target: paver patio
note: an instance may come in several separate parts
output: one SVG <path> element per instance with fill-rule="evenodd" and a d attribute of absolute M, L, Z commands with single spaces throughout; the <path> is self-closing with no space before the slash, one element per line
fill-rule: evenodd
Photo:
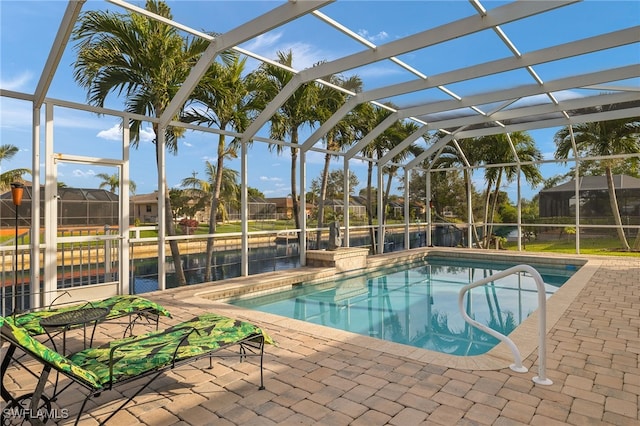
<path fill-rule="evenodd" d="M 168 372 L 112 419 L 112 425 L 332 425 L 519 425 L 639 425 L 640 371 L 640 258 L 600 258 L 601 264 L 556 323 L 549 325 L 547 375 L 554 383 L 550 386 L 537 385 L 530 379 L 538 373 L 537 351 L 533 351 L 523 362 L 531 370 L 524 374 L 510 371 L 508 358 L 501 369 L 477 369 L 453 368 L 425 360 L 410 349 L 404 357 L 401 349 L 371 345 L 369 338 L 344 339 L 345 334 L 317 333 L 318 328 L 302 326 L 297 321 L 241 309 L 196 296 L 202 285 L 147 295 L 168 307 L 176 316 L 170 320 L 163 320 L 164 325 L 188 319 L 200 312 L 212 310 L 254 322 L 264 327 L 277 340 L 277 346 L 267 346 L 265 360 L 265 390 L 258 390 L 259 369 L 254 358 L 240 364 L 237 357 L 215 360 L 211 370 L 206 360 Z M 92 401 L 80 425 L 94 425 L 119 404 L 122 394 L 111 390 Z M 34 386 L 36 380 L 21 369 L 12 369 L 5 383 L 10 391 L 19 393 L 19 386 Z M 73 419 L 83 397 L 79 392 L 67 390 L 53 405 L 66 410 Z M 104 323 L 99 326 L 97 341 L 117 337 L 122 328 Z M 135 386 L 119 390 L 128 395 Z M 59 424 L 71 424 L 70 420 L 61 419 Z"/>

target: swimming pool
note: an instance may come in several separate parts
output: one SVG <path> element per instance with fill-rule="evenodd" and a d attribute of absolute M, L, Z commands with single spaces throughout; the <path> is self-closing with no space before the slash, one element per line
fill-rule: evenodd
<path fill-rule="evenodd" d="M 462 286 L 513 266 L 518 263 L 462 259 L 426 258 L 403 267 L 389 268 L 343 278 L 295 285 L 291 289 L 227 302 L 233 305 L 287 317 L 393 342 L 453 355 L 470 356 L 486 353 L 498 343 L 497 339 L 467 324 L 458 311 L 457 298 Z M 472 290 L 465 302 L 465 308 L 471 317 L 507 336 L 537 308 L 537 295 L 535 283 L 531 276 L 521 273 Z M 543 277 L 547 299 L 580 267 L 573 265 L 531 264 Z"/>

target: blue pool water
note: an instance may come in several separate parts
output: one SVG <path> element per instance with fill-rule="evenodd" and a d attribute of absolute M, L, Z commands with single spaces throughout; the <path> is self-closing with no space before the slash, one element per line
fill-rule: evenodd
<path fill-rule="evenodd" d="M 231 301 L 231 304 L 407 345 L 459 356 L 470 356 L 486 353 L 498 343 L 497 339 L 467 324 L 458 310 L 457 300 L 460 289 L 465 285 L 516 265 L 511 263 L 464 260 L 444 260 L 437 258 L 410 265 L 402 269 L 386 269 L 343 279 L 296 285 L 293 289 L 261 296 Z M 529 274 L 520 273 L 472 290 L 465 300 L 465 308 L 470 317 L 506 335 L 512 331 L 537 308 L 537 294 L 535 282 Z M 575 265 L 532 265 L 543 277 L 548 298 L 580 267 Z"/>

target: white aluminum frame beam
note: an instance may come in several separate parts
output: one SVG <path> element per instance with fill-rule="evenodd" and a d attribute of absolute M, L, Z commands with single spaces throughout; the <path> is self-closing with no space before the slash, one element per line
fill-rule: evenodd
<path fill-rule="evenodd" d="M 479 104 L 506 101 L 541 94 L 541 85 L 532 84 L 514 88 L 484 93 L 467 97 L 461 101 L 452 100 L 437 102 L 425 105 L 399 110 L 380 123 L 375 129 L 347 152 L 347 156 L 360 149 L 370 142 L 387 128 L 393 124 L 392 118 L 399 119 L 405 119 L 415 115 L 430 114 L 449 111 Z M 623 80 L 640 76 L 640 65 L 630 65 L 609 70 L 574 76 L 548 82 L 543 85 L 544 91 L 553 92 L 594 84 L 599 84 L 605 82 Z M 472 130 L 465 133 L 465 136 L 455 135 L 459 138 L 501 133 L 507 131 L 505 127 L 497 127 L 488 129 Z M 399 152 L 413 142 L 408 137 L 394 149 Z M 427 150 L 408 164 L 414 165 L 417 158 L 421 161 L 433 152 Z M 568 119 L 575 123 L 580 122 L 580 117 L 564 117 L 561 125 L 566 125 Z M 525 125 L 527 123 L 519 123 L 508 127 L 513 130 Z M 490 117 L 487 121 L 495 122 L 495 117 Z M 539 128 L 539 120 L 536 124 L 533 128 Z M 463 120 L 465 126 L 468 126 L 467 121 Z M 390 161 L 386 157 L 385 162 Z"/>
<path fill-rule="evenodd" d="M 437 141 L 421 154 L 417 156 L 407 163 L 406 167 L 411 168 L 417 167 L 420 163 L 454 138 L 459 139 L 471 138 L 507 132 L 524 131 L 548 127 L 558 127 L 589 122 L 604 121 L 637 116 L 640 116 L 640 107 L 635 107 L 622 110 L 598 112 L 591 114 L 586 114 L 574 117 L 552 119 L 544 121 L 538 121 L 508 125 L 503 128 L 465 130 L 461 128 Z"/>
<path fill-rule="evenodd" d="M 290 1 L 230 31 L 215 38 L 209 45 L 163 113 L 160 118 L 160 127 L 165 128 L 182 107 L 217 55 L 224 50 L 230 49 L 272 29 L 280 26 L 325 5 L 335 0 L 321 1 L 307 0 L 296 2 Z"/>
<path fill-rule="evenodd" d="M 487 29 L 502 24 L 514 21 L 545 12 L 576 2 L 578 0 L 568 0 L 564 1 L 528 2 L 515 2 L 493 9 L 490 15 L 484 16 L 477 15 L 469 17 L 415 34 L 389 43 L 332 61 L 323 63 L 308 69 L 299 72 L 299 84 L 313 81 L 326 76 L 336 74 L 385 59 L 430 46 Z M 288 85 L 271 103 L 275 104 L 267 107 L 271 110 L 277 110 L 294 92 L 298 86 Z M 250 140 L 268 120 L 265 114 L 261 114 L 244 133 L 243 140 Z"/>
<path fill-rule="evenodd" d="M 359 95 L 363 102 L 382 99 L 445 85 L 515 70 L 525 67 L 551 62 L 640 42 L 640 25 L 630 28 L 559 45 L 546 48 L 524 54 L 520 57 L 509 57 L 470 66 L 430 76 L 426 79 L 419 79 L 387 86 L 372 90 L 363 92 Z"/>
<path fill-rule="evenodd" d="M 358 104 L 437 87 L 444 85 L 519 69 L 523 67 L 546 63 L 636 43 L 640 40 L 640 25 L 630 28 L 542 49 L 524 54 L 519 57 L 510 57 L 462 68 L 431 76 L 426 79 L 419 79 L 387 86 L 360 93 L 351 98 L 303 143 L 305 147 L 316 143 Z"/>
<path fill-rule="evenodd" d="M 544 121 L 531 122 L 527 123 L 519 123 L 505 126 L 502 132 L 495 131 L 498 129 L 479 129 L 464 131 L 455 134 L 457 138 L 471 138 L 506 132 L 524 131 L 543 128 L 567 126 L 571 124 L 577 124 L 600 121 L 605 121 L 640 116 L 640 107 L 634 107 L 622 110 L 606 111 L 590 114 L 586 114 L 573 117 L 552 119 Z"/>
<path fill-rule="evenodd" d="M 70 37 L 75 23 L 86 0 L 70 0 L 61 21 L 59 29 L 57 33 L 34 94 L 33 108 L 40 108 L 43 103 L 61 59 Z"/>
<path fill-rule="evenodd" d="M 488 116 L 473 115 L 451 119 L 435 121 L 431 121 L 426 127 L 428 131 L 432 131 L 444 128 L 458 127 L 464 125 L 473 125 L 489 123 L 496 121 L 516 120 L 522 118 L 528 118 L 538 115 L 556 113 L 560 113 L 569 110 L 628 102 L 638 100 L 638 94 L 629 92 L 604 95 L 600 95 L 561 101 L 558 105 L 551 103 L 500 111 Z"/>
<path fill-rule="evenodd" d="M 350 159 L 354 156 L 381 134 L 394 123 L 398 120 L 397 112 L 393 112 L 380 123 L 370 132 L 366 136 L 351 147 L 349 149 L 345 154 L 345 157 Z"/>
<path fill-rule="evenodd" d="M 538 95 L 546 91 L 555 92 L 583 87 L 589 85 L 629 79 L 640 76 L 640 65 L 634 64 L 611 69 L 567 77 L 547 82 L 543 85 L 533 84 L 483 93 L 476 95 L 469 96 L 460 101 L 450 100 L 437 102 L 398 110 L 397 116 L 402 119 L 415 115 L 419 116 L 457 110 L 476 105 L 487 104 Z"/>
<path fill-rule="evenodd" d="M 491 28 L 498 25 L 507 23 L 545 12 L 577 2 L 577 0 L 567 0 L 565 1 L 550 1 L 538 2 L 520 1 L 511 3 L 492 9 L 490 14 L 484 17 L 477 15 L 465 18 L 434 28 L 379 46 L 374 50 L 370 49 L 332 61 L 299 72 L 305 82 L 314 80 L 325 76 L 339 73 L 385 59 L 420 49 Z"/>

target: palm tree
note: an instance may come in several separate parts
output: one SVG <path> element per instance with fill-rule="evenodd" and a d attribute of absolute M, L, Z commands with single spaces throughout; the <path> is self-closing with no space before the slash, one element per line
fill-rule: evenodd
<path fill-rule="evenodd" d="M 384 172 L 387 176 L 387 181 L 386 188 L 383 194 L 383 223 L 386 223 L 386 215 L 393 178 L 397 175 L 398 166 L 393 163 L 398 163 L 403 161 L 411 155 L 415 157 L 422 153 L 423 149 L 413 143 L 394 156 L 390 165 L 384 167 Z M 399 144 L 413 133 L 417 131 L 419 127 L 416 123 L 408 121 L 395 122 L 385 133 L 388 138 L 388 145 L 390 149 Z"/>
<path fill-rule="evenodd" d="M 102 108 L 109 94 L 124 95 L 125 111 L 155 117 L 160 117 L 186 78 L 192 67 L 208 44 L 205 40 L 196 38 L 191 41 L 182 38 L 177 29 L 164 23 L 133 13 L 116 13 L 108 11 L 87 11 L 82 14 L 73 33 L 73 40 L 78 42 L 77 47 L 78 56 L 74 64 L 74 78 L 80 85 L 88 90 L 88 103 Z M 186 285 L 177 241 L 171 239 L 169 243 L 174 263 L 178 285 Z M 168 150 L 177 154 L 177 139 L 184 133 L 184 129 L 168 127 L 163 129 Z M 163 17 L 172 19 L 170 9 L 163 1 L 147 0 L 145 9 Z M 166 214 L 164 218 L 168 235 L 176 235 L 168 188 L 165 194 Z M 134 120 L 130 123 L 133 147 L 137 147 L 140 140 L 141 122 Z M 157 173 L 162 174 L 158 160 L 162 145 L 157 143 L 159 130 L 158 124 L 154 122 L 152 126 L 155 134 Z"/>
<path fill-rule="evenodd" d="M 250 102 L 249 95 L 252 89 L 251 84 L 253 79 L 243 75 L 246 59 L 240 59 L 236 53 L 230 53 L 223 59 L 223 63 L 213 63 L 192 96 L 194 103 L 189 111 L 183 117 L 184 121 L 215 126 L 221 130 L 231 129 L 237 132 L 243 132 L 248 125 L 250 113 L 254 110 Z M 234 139 L 227 145 L 225 134 L 219 134 L 217 148 L 217 166 L 211 166 L 207 161 L 207 168 L 217 171 L 211 182 L 212 186 L 210 201 L 209 233 L 213 235 L 216 231 L 218 206 L 221 202 L 221 188 L 224 183 L 224 159 L 237 158 L 238 141 Z M 207 240 L 206 252 L 205 281 L 211 281 L 211 266 L 214 248 L 214 238 L 210 236 Z M 204 110 L 196 106 L 203 106 Z"/>
<path fill-rule="evenodd" d="M 359 140 L 371 131 L 389 115 L 389 111 L 380 107 L 375 107 L 368 103 L 360 105 L 357 115 L 357 123 L 356 127 Z M 366 210 L 370 235 L 371 247 L 375 255 L 377 249 L 376 238 L 376 233 L 373 227 L 374 206 L 373 201 L 373 171 L 374 163 L 370 160 L 367 165 L 366 202 Z M 362 152 L 367 157 L 373 157 L 380 140 L 376 139 L 374 142 L 369 144 L 363 148 Z M 381 153 L 378 158 L 383 154 Z"/>
<path fill-rule="evenodd" d="M 465 197 L 475 192 L 471 177 L 472 174 L 469 168 L 481 164 L 483 154 L 476 143 L 475 145 L 473 139 L 462 139 L 447 144 L 434 160 L 434 157 L 424 160 L 429 163 L 425 164 L 427 169 L 431 163 L 435 161 L 433 168 L 442 168 L 461 167 L 463 171 L 463 176 L 465 184 Z M 478 246 L 481 244 L 478 232 L 477 226 L 475 226 L 475 216 L 473 213 L 470 218 L 470 223 L 473 239 Z M 441 138 L 445 136 L 443 133 L 437 133 L 433 138 Z M 466 200 L 468 204 L 472 204 L 472 197 Z"/>
<path fill-rule="evenodd" d="M 24 168 L 15 169 L 9 170 L 0 174 L 0 190 L 4 190 L 8 189 L 11 183 L 17 180 L 22 180 L 22 175 L 27 174 L 31 174 L 31 170 Z M 9 160 L 13 157 L 19 152 L 19 148 L 13 145 L 9 144 L 0 145 L 0 163 L 4 160 Z"/>
<path fill-rule="evenodd" d="M 110 175 L 106 173 L 95 174 L 97 178 L 101 179 L 101 183 L 98 187 L 99 189 L 108 188 L 110 192 L 116 193 L 118 191 L 120 183 L 119 177 L 117 173 Z M 135 183 L 132 181 L 130 181 L 129 185 L 131 193 L 135 193 L 136 187 Z"/>
<path fill-rule="evenodd" d="M 378 159 L 382 158 L 387 152 L 396 146 L 417 130 L 417 124 L 410 122 L 406 122 L 398 121 L 386 129 L 367 146 L 362 150 L 363 154 L 368 157 Z M 371 110 L 365 109 L 360 110 L 359 116 L 361 133 L 366 134 L 374 128 L 388 116 L 390 112 L 387 110 L 379 107 L 375 107 Z M 373 162 L 369 162 L 367 173 L 367 212 L 370 230 L 371 242 L 375 254 L 378 246 L 375 242 L 375 232 L 373 229 L 373 208 L 372 201 L 373 193 L 372 188 Z M 391 185 L 392 180 L 397 170 L 397 166 L 390 165 L 384 168 L 383 173 L 387 174 L 388 178 L 386 188 L 377 188 L 382 191 L 383 200 L 382 211 L 383 216 L 378 218 L 379 223 L 385 224 L 386 220 L 386 213 Z M 417 147 L 413 144 L 403 150 L 395 156 L 392 162 L 397 162 L 399 159 L 404 158 L 410 154 L 418 154 Z M 388 106 L 395 107 L 389 103 Z"/>
<path fill-rule="evenodd" d="M 354 142 L 354 114 L 350 113 L 323 137 L 327 151 L 338 151 Z M 316 106 L 316 115 L 319 121 L 323 122 L 330 118 L 344 103 L 348 99 L 346 94 L 331 87 L 323 85 L 319 89 L 319 97 Z M 326 199 L 330 165 L 332 156 L 329 152 L 325 155 L 318 200 L 318 206 L 317 241 L 320 241 L 321 229 L 324 225 L 324 204 Z M 339 86 L 351 91 L 358 92 L 362 90 L 362 80 L 356 75 L 346 78 L 339 76 L 331 76 L 325 79 L 334 85 Z M 348 209 L 347 205 L 344 209 Z"/>
<path fill-rule="evenodd" d="M 509 166 L 487 167 L 485 171 L 485 179 L 487 183 L 485 203 L 484 228 L 484 237 L 485 248 L 489 248 L 489 239 L 494 225 L 488 225 L 493 222 L 503 178 L 508 182 L 513 182 L 520 171 L 531 186 L 535 187 L 543 180 L 537 164 L 524 164 L 519 167 L 513 163 L 521 162 L 526 163 L 543 159 L 542 155 L 536 147 L 535 142 L 527 132 L 514 132 L 509 134 L 509 137 L 505 134 L 498 134 L 474 138 L 473 143 L 478 145 L 483 155 L 483 161 L 485 165 L 511 163 L 513 164 Z M 509 139 L 513 145 L 513 150 Z"/>
<path fill-rule="evenodd" d="M 273 139 L 284 140 L 289 136 L 291 159 L 291 173 L 290 177 L 291 187 L 292 207 L 296 228 L 300 229 L 300 222 L 299 201 L 297 185 L 297 167 L 299 132 L 303 125 L 311 126 L 318 120 L 314 114 L 314 106 L 318 99 L 318 88 L 316 83 L 310 82 L 301 85 L 273 115 L 270 120 L 270 135 Z M 263 63 L 254 75 L 259 86 L 255 93 L 257 105 L 265 105 L 290 82 L 293 77 L 293 73 L 285 69 L 269 63 Z M 278 53 L 277 62 L 292 69 L 293 59 L 292 51 Z M 270 149 L 274 149 L 280 154 L 284 150 L 283 145 L 270 145 Z"/>
<path fill-rule="evenodd" d="M 203 205 L 209 204 L 214 192 L 216 185 L 216 179 L 220 176 L 219 195 L 220 199 L 216 205 L 217 211 L 209 216 L 215 218 L 219 215 L 224 219 L 227 214 L 226 205 L 237 205 L 240 197 L 240 187 L 237 181 L 240 174 L 235 170 L 226 168 L 219 174 L 217 171 L 217 166 L 209 161 L 205 161 L 205 168 L 206 180 L 198 179 L 195 172 L 189 177 L 182 179 L 181 186 L 186 187 L 188 194 L 192 199 L 203 200 Z"/>
<path fill-rule="evenodd" d="M 640 152 L 640 117 L 599 122 L 584 123 L 572 126 L 575 143 L 578 152 L 574 153 L 576 157 L 583 156 L 610 156 L 614 155 L 636 153 Z M 614 159 L 600 160 L 604 167 L 608 190 L 610 206 L 617 230 L 618 237 L 624 250 L 630 250 L 624 231 L 616 196 L 612 170 L 615 163 L 623 160 Z M 561 129 L 555 134 L 554 139 L 556 146 L 555 159 L 567 159 L 573 150 L 571 135 L 571 128 L 567 126 Z M 634 248 L 640 248 L 640 230 L 634 244 Z M 602 108 L 606 110 L 610 108 Z"/>

